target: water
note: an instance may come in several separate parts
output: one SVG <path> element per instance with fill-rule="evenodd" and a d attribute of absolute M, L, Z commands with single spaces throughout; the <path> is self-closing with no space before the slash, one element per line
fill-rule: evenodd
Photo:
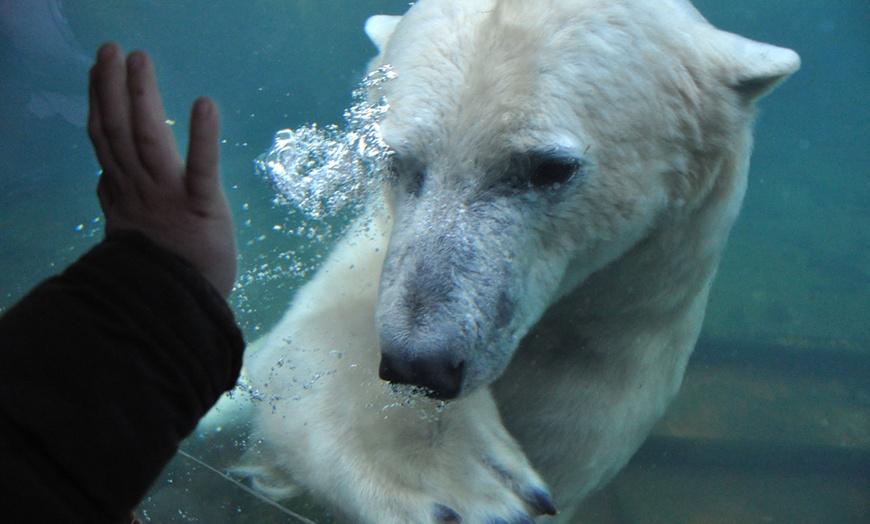
<path fill-rule="evenodd" d="M 870 4 L 859 0 L 769 2 L 697 0 L 696 5 L 716 26 L 799 51 L 804 62 L 801 70 L 762 102 L 748 194 L 715 284 L 702 337 L 680 397 L 633 462 L 611 486 L 588 501 L 581 512 L 589 522 L 757 522 L 870 523 L 870 351 L 870 125 Z M 250 341 L 275 323 L 295 290 L 319 264 L 352 209 L 325 202 L 323 208 L 293 213 L 285 193 L 257 174 L 254 160 L 272 148 L 277 131 L 341 123 L 374 48 L 360 30 L 367 16 L 377 13 L 402 14 L 406 0 L 275 0 L 196 2 L 144 0 L 116 3 L 0 0 L 0 248 L 0 311 L 13 303 L 38 281 L 60 270 L 101 238 L 101 224 L 94 191 L 97 169 L 83 126 L 87 63 L 100 42 L 116 40 L 126 49 L 145 48 L 154 58 L 169 115 L 183 146 L 190 102 L 201 93 L 216 98 L 222 113 L 222 168 L 237 226 L 241 256 L 241 281 L 230 300 Z M 261 503 L 206 468 L 179 456 L 142 506 L 154 522 L 294 522 L 287 514 Z M 292 505 L 292 510 L 320 523 L 334 521 L 306 499 Z M 212 455 L 229 454 L 248 444 L 234 436 Z M 303 220 L 304 212 L 322 213 L 318 220 Z"/>

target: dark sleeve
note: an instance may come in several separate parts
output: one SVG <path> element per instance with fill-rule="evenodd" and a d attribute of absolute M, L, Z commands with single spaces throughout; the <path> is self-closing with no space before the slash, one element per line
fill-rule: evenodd
<path fill-rule="evenodd" d="M 158 247 L 139 233 L 124 232 L 111 235 L 59 276 L 43 283 L 0 318 L 0 515 L 21 515 L 20 522 L 115 523 L 135 506 L 175 452 L 178 445 L 225 390 L 232 389 L 239 374 L 244 343 L 226 301 L 190 264 Z"/>

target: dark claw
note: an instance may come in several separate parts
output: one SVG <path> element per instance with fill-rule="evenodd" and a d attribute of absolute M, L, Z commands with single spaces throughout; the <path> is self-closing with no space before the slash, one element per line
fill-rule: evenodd
<path fill-rule="evenodd" d="M 434 515 L 437 521 L 442 524 L 458 524 L 462 522 L 462 518 L 456 511 L 449 507 L 441 504 L 436 504 Z"/>
<path fill-rule="evenodd" d="M 559 511 L 557 506 L 551 495 L 545 491 L 541 490 L 537 490 L 532 493 L 531 498 L 527 501 L 534 510 L 539 514 L 552 515 L 556 515 Z"/>

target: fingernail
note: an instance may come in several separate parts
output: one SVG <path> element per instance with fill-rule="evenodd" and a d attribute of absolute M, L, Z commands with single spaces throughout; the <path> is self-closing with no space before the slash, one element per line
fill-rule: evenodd
<path fill-rule="evenodd" d="M 98 51 L 98 60 L 108 60 L 112 58 L 115 52 L 116 44 L 112 43 L 108 43 L 101 46 Z"/>
<path fill-rule="evenodd" d="M 200 117 L 204 117 L 209 115 L 211 111 L 211 105 L 207 99 L 201 98 L 195 101 L 193 111 L 195 116 Z"/>
<path fill-rule="evenodd" d="M 130 54 L 127 60 L 128 69 L 133 70 L 140 70 L 144 66 L 145 62 L 145 57 L 143 53 L 138 51 Z"/>

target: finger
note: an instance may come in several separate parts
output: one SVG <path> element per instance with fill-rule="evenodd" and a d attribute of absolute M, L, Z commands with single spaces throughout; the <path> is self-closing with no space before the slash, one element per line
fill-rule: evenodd
<path fill-rule="evenodd" d="M 186 173 L 186 179 L 187 189 L 190 197 L 205 204 L 213 203 L 217 199 L 223 197 L 223 191 L 220 183 L 219 162 L 219 118 L 217 109 L 214 103 L 208 98 L 199 98 L 194 103 L 191 113 L 190 133 Z"/>
<path fill-rule="evenodd" d="M 121 172 L 112 154 L 109 143 L 102 126 L 100 111 L 100 103 L 97 92 L 98 72 L 98 64 L 95 63 L 89 71 L 89 84 L 88 88 L 89 108 L 87 128 L 88 134 L 94 149 L 95 154 L 102 169 L 97 186 L 97 194 L 101 209 L 107 218 L 112 215 L 114 204 L 120 191 L 117 185 L 123 181 L 123 177 L 119 177 Z"/>
<path fill-rule="evenodd" d="M 145 52 L 135 51 L 127 58 L 127 81 L 131 106 L 131 122 L 134 141 L 139 160 L 146 169 L 149 175 L 156 180 L 181 177 L 182 164 L 173 132 L 166 122 L 165 111 L 162 102 L 152 61 Z"/>
<path fill-rule="evenodd" d="M 103 45 L 98 52 L 95 68 L 95 88 L 101 129 L 106 141 L 108 151 L 118 169 L 118 179 L 130 177 L 135 178 L 144 176 L 144 170 L 139 161 L 137 152 L 134 144 L 130 118 L 130 99 L 127 87 L 126 69 L 121 48 L 115 43 Z M 119 180 L 119 187 L 126 188 L 131 181 Z"/>
<path fill-rule="evenodd" d="M 118 172 L 118 167 L 111 153 L 109 144 L 102 126 L 99 108 L 99 102 L 96 89 L 96 65 L 89 71 L 89 86 L 88 90 L 89 106 L 87 129 L 89 137 L 93 146 L 96 157 L 101 166 L 104 173 L 109 172 Z"/>

